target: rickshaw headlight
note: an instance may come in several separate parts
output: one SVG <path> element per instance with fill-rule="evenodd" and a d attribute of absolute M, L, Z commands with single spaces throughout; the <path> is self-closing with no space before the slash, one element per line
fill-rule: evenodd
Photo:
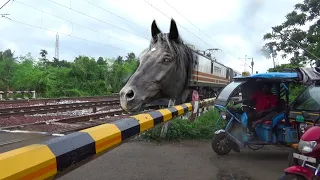
<path fill-rule="evenodd" d="M 312 152 L 313 148 L 317 145 L 317 142 L 315 141 L 306 141 L 300 140 L 298 146 L 298 150 L 303 153 L 308 153 Z"/>
<path fill-rule="evenodd" d="M 226 117 L 226 112 L 221 112 L 220 114 L 222 118 L 222 119 L 226 120 L 227 116 Z"/>

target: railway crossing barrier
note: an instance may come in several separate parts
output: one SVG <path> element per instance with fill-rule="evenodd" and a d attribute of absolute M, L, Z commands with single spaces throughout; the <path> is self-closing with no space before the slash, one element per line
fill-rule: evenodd
<path fill-rule="evenodd" d="M 0 179 L 8 180 L 17 179 L 50 179 L 59 177 L 105 153 L 138 134 L 152 128 L 156 125 L 172 120 L 176 117 L 181 116 L 193 110 L 192 103 L 184 103 L 184 104 L 173 106 L 169 108 L 161 109 L 146 113 L 136 115 L 109 123 L 86 129 L 63 136 L 51 139 L 38 144 L 34 144 L 6 152 L 0 154 Z M 202 108 L 212 106 L 214 102 L 215 98 L 201 100 L 198 107 Z"/>

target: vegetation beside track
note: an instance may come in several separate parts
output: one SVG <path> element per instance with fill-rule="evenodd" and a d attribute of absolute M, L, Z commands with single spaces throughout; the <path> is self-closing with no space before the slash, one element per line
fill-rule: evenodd
<path fill-rule="evenodd" d="M 0 51 L 0 76 L 2 77 L 0 80 L 0 91 L 15 90 L 15 91 L 22 90 L 35 90 L 37 98 L 76 97 L 90 96 L 109 95 L 113 93 L 118 93 L 127 80 L 137 67 L 137 59 L 134 53 L 128 53 L 126 57 L 119 56 L 115 58 L 105 57 L 96 58 L 85 56 L 79 56 L 74 59 L 60 60 L 53 58 L 52 60 L 48 59 L 48 53 L 45 49 L 41 49 L 38 58 L 29 53 L 25 55 L 18 55 L 14 54 L 14 50 L 8 49 Z M 20 98 L 21 94 L 16 94 L 14 98 Z M 31 98 L 31 94 L 24 94 L 30 98 Z"/>
<path fill-rule="evenodd" d="M 147 139 L 159 141 L 160 140 L 180 140 L 203 139 L 211 139 L 213 136 L 214 132 L 222 126 L 220 122 L 217 128 L 216 123 L 219 116 L 218 111 L 214 109 L 212 109 L 208 111 L 203 113 L 192 122 L 188 120 L 180 118 L 180 117 L 170 121 L 170 124 L 168 128 L 167 134 L 165 138 L 160 138 L 161 130 L 163 125 L 159 125 L 152 129 L 144 133 L 141 137 Z"/>

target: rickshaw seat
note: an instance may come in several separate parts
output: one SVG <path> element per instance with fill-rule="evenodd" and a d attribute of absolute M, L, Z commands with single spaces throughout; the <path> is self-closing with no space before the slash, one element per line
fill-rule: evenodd
<path fill-rule="evenodd" d="M 284 119 L 284 112 L 280 112 L 282 113 L 279 113 L 276 115 L 270 120 L 262 122 L 262 124 L 269 125 L 273 124 L 272 125 L 272 127 L 276 126 L 278 124 L 282 124 L 282 120 Z"/>
<path fill-rule="evenodd" d="M 284 116 L 284 112 L 286 107 L 286 101 L 283 99 L 279 99 L 279 102 L 278 100 L 277 105 L 275 110 L 277 113 L 277 115 L 273 116 L 274 117 L 270 120 L 262 122 L 262 124 L 272 124 L 270 123 L 274 124 L 271 126 L 273 127 L 278 124 L 285 124 L 285 121 L 283 120 Z M 271 122 L 274 121 L 273 123 Z"/>
<path fill-rule="evenodd" d="M 267 124 L 265 125 L 269 124 L 267 125 L 271 124 L 271 122 L 273 121 L 270 120 L 262 122 L 262 124 Z M 279 124 L 285 124 L 285 120 L 283 118 L 282 120 L 277 123 Z M 294 121 L 290 121 L 290 124 L 294 125 L 296 122 Z"/>

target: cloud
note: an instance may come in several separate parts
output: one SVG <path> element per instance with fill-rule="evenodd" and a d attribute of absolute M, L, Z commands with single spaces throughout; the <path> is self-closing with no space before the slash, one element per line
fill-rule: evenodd
<path fill-rule="evenodd" d="M 149 45 L 151 22 L 155 19 L 162 32 L 168 32 L 171 16 L 175 19 L 178 24 L 179 31 L 185 42 L 195 45 L 197 49 L 220 48 L 222 52 L 215 52 L 218 61 L 239 71 L 243 71 L 244 61 L 238 59 L 247 55 L 254 58 L 255 62 L 254 71 L 264 72 L 273 65 L 272 60 L 267 60 L 258 52 L 264 43 L 262 39 L 264 33 L 271 32 L 271 27 L 282 23 L 286 14 L 293 10 L 293 6 L 302 0 L 235 0 L 231 1 L 211 0 L 186 1 L 180 0 L 124 0 L 118 1 L 108 0 L 41 0 L 32 0 L 26 1 L 16 0 L 2 8 L 0 13 L 9 13 L 12 20 L 22 22 L 32 26 L 17 23 L 4 18 L 0 18 L 0 28 L 2 40 L 0 44 L 0 49 L 12 48 L 18 56 L 31 52 L 33 56 L 38 57 L 40 49 L 46 49 L 51 59 L 55 53 L 55 41 L 56 31 L 60 32 L 59 39 L 59 47 L 60 59 L 73 60 L 75 56 L 84 55 L 95 57 L 115 57 L 119 55 L 125 56 L 129 52 L 133 52 L 138 56 L 143 49 Z M 0 0 L 1 6 L 7 0 Z M 280 63 L 287 62 L 279 59 Z M 54 16 L 50 15 L 44 12 L 52 13 Z M 247 64 L 251 64 L 248 59 Z"/>

